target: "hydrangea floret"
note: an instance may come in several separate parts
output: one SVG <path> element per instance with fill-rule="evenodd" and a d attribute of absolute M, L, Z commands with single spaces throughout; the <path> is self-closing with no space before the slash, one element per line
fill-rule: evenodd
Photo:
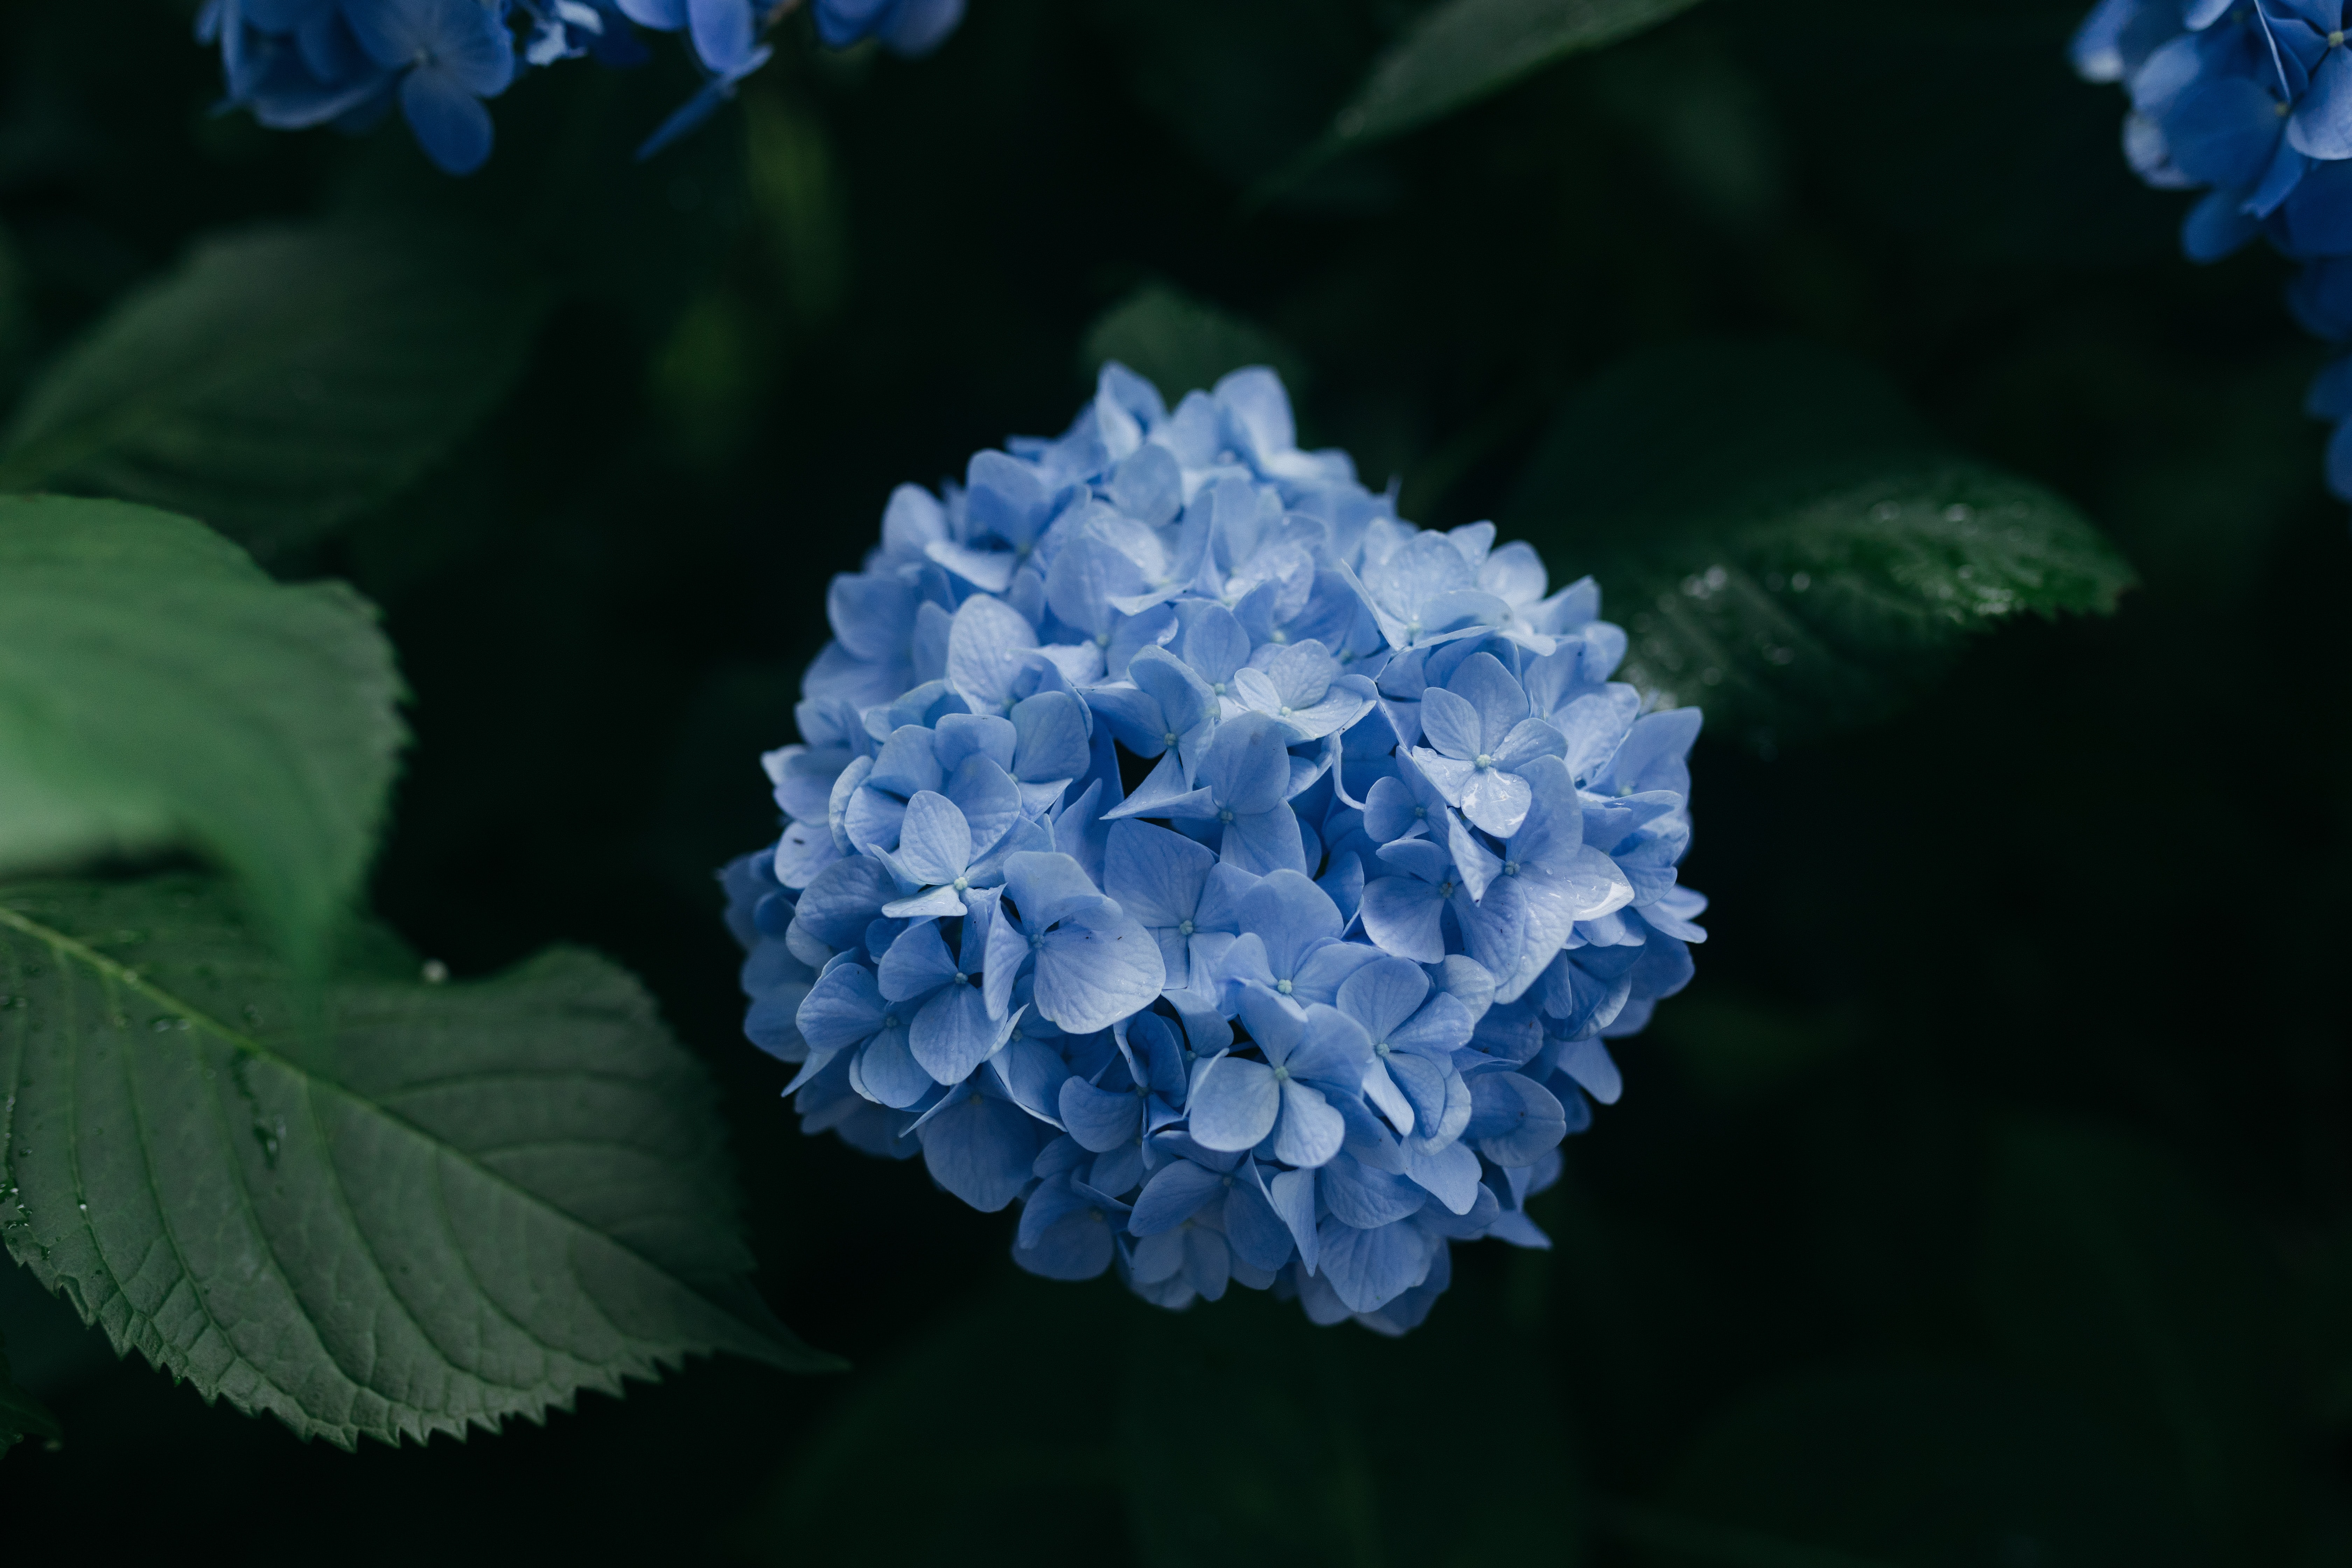
<path fill-rule="evenodd" d="M 522 71 L 586 56 L 614 68 L 640 65 L 650 57 L 637 29 L 682 34 L 707 84 L 647 139 L 639 154 L 647 156 L 706 120 L 773 51 L 762 37 L 799 0 L 206 0 L 196 23 L 199 41 L 219 45 L 226 82 L 225 107 L 243 107 L 273 130 L 330 125 L 354 132 L 371 128 L 398 106 L 423 152 L 448 174 L 471 174 L 489 158 L 495 133 L 486 101 L 501 94 Z M 965 0 L 814 0 L 811 17 L 822 43 L 839 49 L 872 37 L 898 53 L 919 56 L 939 46 L 961 20 Z"/>
<path fill-rule="evenodd" d="M 1607 1039 L 1633 1034 L 1689 976 L 1705 900 L 1676 879 L 1691 833 L 1685 760 L 1701 719 L 1611 679 L 1627 647 L 1589 577 L 1552 593 L 1537 552 L 1481 522 L 1445 532 L 1419 530 L 1359 481 L 1345 453 L 1298 449 L 1287 395 L 1272 371 L 1244 368 L 1169 408 L 1151 384 L 1114 363 L 1066 434 L 977 453 L 960 484 L 898 489 L 862 571 L 833 579 L 826 602 L 833 637 L 805 674 L 795 742 L 762 759 L 785 820 L 780 841 L 729 867 L 730 922 L 744 944 L 749 1038 L 796 1069 L 786 1088 L 808 1133 L 831 1131 L 870 1154 L 923 1159 L 940 1186 L 984 1212 L 1021 1205 L 1013 1256 L 1034 1273 L 1076 1280 L 1114 1269 L 1139 1295 L 1172 1309 L 1239 1285 L 1296 1296 L 1312 1319 L 1405 1331 L 1447 1287 L 1452 1243 L 1486 1237 L 1548 1246 L 1524 1205 L 1559 1174 L 1560 1142 L 1621 1091 Z"/>
<path fill-rule="evenodd" d="M 2183 221 L 2182 248 L 2195 261 L 2219 260 L 2259 236 L 2304 267 L 2289 292 L 2289 306 L 2306 329 L 2334 343 L 2352 342 L 2352 66 L 2343 0 L 2103 0 L 2077 30 L 2070 53 L 2076 70 L 2089 80 L 2122 83 L 2132 100 L 2122 137 L 2126 160 L 2144 181 L 2156 187 L 2206 191 Z M 2313 383 L 2305 410 L 2337 424 L 2326 458 L 2329 487 L 2339 497 L 2352 500 L 2352 359 L 2337 359 Z"/>

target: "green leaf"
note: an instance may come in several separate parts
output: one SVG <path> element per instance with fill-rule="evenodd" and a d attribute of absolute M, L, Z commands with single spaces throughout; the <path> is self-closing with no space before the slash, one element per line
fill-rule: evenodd
<path fill-rule="evenodd" d="M 54 868 L 93 856 L 194 847 L 236 871 L 286 949 L 305 963 L 316 957 L 365 872 L 404 734 L 394 706 L 401 693 L 391 650 L 369 605 L 341 584 L 275 584 L 236 546 L 187 519 L 121 503 L 53 498 L 0 498 L 0 874 Z"/>
<path fill-rule="evenodd" d="M 1594 573 L 1604 590 L 1604 609 L 1632 633 L 1624 678 L 1675 702 L 1704 704 L 1712 723 L 1762 744 L 1881 716 L 1945 669 L 1969 637 L 2021 614 L 2108 613 L 2134 579 L 2126 563 L 2072 506 L 2043 488 L 1949 452 L 1905 409 L 1900 396 L 1867 370 L 1826 353 L 1790 345 L 1695 344 L 1641 355 L 1598 378 L 1563 409 L 1506 511 L 1506 531 L 1532 540 L 1555 567 Z"/>
<path fill-rule="evenodd" d="M 37 382 L 0 445 L 0 490 L 46 489 L 138 500 L 202 517 L 257 551 L 312 539 L 394 495 L 440 458 L 500 402 L 523 366 L 546 303 L 494 249 L 466 233 L 420 220 L 386 226 L 288 225 L 204 241 L 179 268 L 121 302 Z"/>
<path fill-rule="evenodd" d="M 2298 1441 L 2284 1343 L 2290 1325 L 2284 1282 L 2275 1257 L 2161 1151 L 2119 1135 L 2033 1121 L 2003 1127 L 1995 1143 L 1979 1291 L 1998 1341 L 2011 1362 L 2080 1395 L 2147 1443 L 2213 1553 L 2223 1561 L 2284 1562 L 2297 1515 Z"/>
<path fill-rule="evenodd" d="M 1255 323 L 1160 282 L 1144 285 L 1103 313 L 1088 329 L 1081 353 L 1081 372 L 1090 383 L 1104 360 L 1117 360 L 1153 382 L 1171 405 L 1191 390 L 1210 388 L 1225 373 L 1246 365 L 1265 364 L 1277 370 L 1295 396 L 1307 381 L 1305 361 L 1295 351 Z"/>
<path fill-rule="evenodd" d="M 612 1392 L 693 1354 L 728 1351 L 798 1372 L 838 1364 L 795 1341 L 754 1295 L 708 1077 L 667 1033 L 638 983 L 595 955 L 558 949 L 478 984 L 429 984 L 391 943 L 327 988 L 321 1026 L 301 1026 L 300 994 L 214 881 L 182 876 L 134 885 L 42 884 L 0 890 L 1 1227 L 11 1253 L 111 1337 L 214 1397 L 347 1447 L 364 1435 L 393 1442 L 567 1408 L 581 1388 Z"/>
<path fill-rule="evenodd" d="M 1640 1550 L 1642 1562 L 1712 1568 L 1964 1568 L 1981 1563 L 2035 1563 L 2150 1568 L 2203 1561 L 2186 1542 L 2177 1500 L 2121 1434 L 2060 1394 L 1973 1366 L 1858 1366 L 1808 1373 L 1773 1384 L 1733 1404 L 1697 1438 L 1649 1503 L 1609 1510 L 1610 1531 Z"/>
<path fill-rule="evenodd" d="M 1354 97 L 1335 117 L 1331 137 L 1344 146 L 1368 145 L 1456 111 L 1570 55 L 1601 48 L 1658 25 L 1696 4 L 1697 0 L 1447 0 L 1424 14 L 1381 57 Z"/>
<path fill-rule="evenodd" d="M 52 1414 L 14 1382 L 5 1352 L 5 1340 L 0 1340 L 0 1456 L 26 1436 L 53 1441 L 62 1438 L 62 1429 Z"/>

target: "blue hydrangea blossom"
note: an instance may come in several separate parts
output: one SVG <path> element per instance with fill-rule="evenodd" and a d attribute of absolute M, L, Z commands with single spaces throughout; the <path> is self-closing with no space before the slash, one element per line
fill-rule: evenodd
<path fill-rule="evenodd" d="M 1139 1295 L 1173 1308 L 1241 1286 L 1297 1297 L 1311 1318 L 1403 1332 L 1447 1286 L 1452 1243 L 1483 1237 L 1548 1246 L 1524 1207 L 1560 1170 L 1559 1144 L 1622 1087 L 1607 1041 L 1635 1033 L 1688 977 L 1704 901 L 1676 877 L 1691 835 L 1685 761 L 1700 721 L 1611 679 L 1627 647 L 1589 577 L 1553 593 L 1537 552 L 1482 522 L 1444 533 L 1417 529 L 1359 481 L 1345 453 L 1298 449 L 1286 394 L 1271 371 L 1247 368 L 1169 408 L 1154 386 L 1114 363 L 1066 433 L 976 454 L 961 484 L 896 491 L 863 570 L 835 578 L 826 599 L 833 637 L 805 674 L 794 742 L 762 759 L 785 823 L 780 839 L 725 871 L 753 1043 L 796 1068 L 786 1087 L 803 1125 L 887 1158 L 922 1158 L 940 1186 L 987 1212 L 1020 1205 L 1014 1258 L 1041 1276 L 1084 1279 L 1114 1269 Z"/>
<path fill-rule="evenodd" d="M 486 100 L 500 95 L 521 70 L 588 56 L 615 68 L 638 65 L 649 57 L 636 28 L 682 34 L 708 83 L 646 140 L 640 155 L 647 155 L 698 125 L 772 54 L 761 37 L 801 0 L 206 0 L 196 23 L 199 40 L 220 47 L 226 82 L 226 107 L 243 107 L 272 129 L 300 129 L 327 123 L 355 132 L 372 127 L 397 105 L 422 150 L 446 172 L 463 175 L 479 168 L 491 153 L 494 132 Z M 840 49 L 871 37 L 900 54 L 921 55 L 939 46 L 961 20 L 965 0 L 814 0 L 814 29 L 824 45 Z"/>
<path fill-rule="evenodd" d="M 2352 66 L 2343 0 L 2101 0 L 2072 41 L 2072 62 L 2087 80 L 2122 83 L 2132 100 L 2124 132 L 2124 152 L 2134 171 L 2153 186 L 2206 191 L 2183 221 L 2182 248 L 2195 261 L 2219 260 L 2259 236 L 2305 267 L 2289 292 L 2289 306 L 2306 329 L 2334 343 L 2352 342 Z M 2326 458 L 2328 484 L 2339 498 L 2352 498 L 2352 363 L 2340 359 L 2323 372 L 2311 388 L 2306 412 L 2337 424 Z"/>

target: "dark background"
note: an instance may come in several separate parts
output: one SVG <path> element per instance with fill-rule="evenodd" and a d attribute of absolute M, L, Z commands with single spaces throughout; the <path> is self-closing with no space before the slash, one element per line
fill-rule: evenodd
<path fill-rule="evenodd" d="M 201 1403 L 0 1269 L 8 1354 L 69 1436 L 0 1467 L 10 1558 L 197 1552 L 226 1561 L 646 1557 L 666 1560 L 1867 1564 L 2330 1563 L 2352 1561 L 2352 1089 L 2344 1028 L 2348 533 L 2298 400 L 2321 355 L 2280 308 L 2286 264 L 2259 250 L 2200 269 L 2174 254 L 2183 198 L 2139 189 L 2116 149 L 2122 98 L 2067 74 L 2074 0 L 1718 0 L 1254 206 L 1244 193 L 1312 140 L 1412 6 L 1375 0 L 984 0 L 935 59 L 820 55 L 797 30 L 736 110 L 647 166 L 626 151 L 692 83 L 671 39 L 631 78 L 578 65 L 525 80 L 497 105 L 501 146 L 482 177 L 444 181 L 394 127 L 356 142 L 211 116 L 217 70 L 169 0 L 6 0 L 0 27 L 0 392 L 209 229 L 338 209 L 460 208 L 522 246 L 562 299 L 504 410 L 416 488 L 339 537 L 268 558 L 282 574 L 346 576 L 383 607 L 414 692 L 415 742 L 373 890 L 380 912 L 462 976 L 577 940 L 635 967 L 723 1083 L 765 1290 L 787 1322 L 858 1370 L 817 1381 L 720 1362 L 491 1437 L 347 1455 Z M 1956 445 L 2056 489 L 2114 538 L 2143 579 L 2114 619 L 2010 626 L 1897 717 L 1760 752 L 1710 736 L 1694 759 L 1700 835 L 1684 876 L 1715 900 L 1696 982 L 1620 1054 L 1628 1079 L 1535 1210 L 1555 1249 L 1458 1248 L 1454 1290 L 1400 1344 L 1241 1293 L 1181 1317 L 1013 1269 L 1010 1225 L 793 1124 L 778 1067 L 747 1045 L 711 867 L 774 830 L 755 752 L 787 739 L 799 668 L 822 642 L 824 584 L 871 544 L 891 484 L 939 479 L 1011 432 L 1057 432 L 1088 386 L 1090 324 L 1148 284 L 1168 284 L 1258 325 L 1296 379 L 1306 437 L 1343 446 L 1426 527 L 1494 516 L 1569 578 L 1595 547 L 1507 504 L 1553 409 L 1627 353 L 1709 337 L 1806 339 L 1874 363 Z"/>

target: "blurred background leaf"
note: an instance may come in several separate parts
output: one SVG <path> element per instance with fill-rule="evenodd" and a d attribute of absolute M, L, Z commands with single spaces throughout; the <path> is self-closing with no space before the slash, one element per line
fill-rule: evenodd
<path fill-rule="evenodd" d="M 1340 144 L 1364 145 L 1398 134 L 1466 106 L 1570 54 L 1602 47 L 1654 26 L 1696 4 L 1697 0 L 1443 0 L 1413 18 L 1402 37 L 1382 53 L 1361 87 L 1333 121 L 1332 137 Z"/>
<path fill-rule="evenodd" d="M 490 246 L 467 232 L 413 222 L 279 227 L 200 242 L 180 269 L 127 299 L 41 376 L 0 441 L 0 489 L 59 490 L 138 500 L 202 517 L 259 552 L 306 541 L 383 500 L 417 477 L 503 400 L 521 369 L 545 302 Z"/>
<path fill-rule="evenodd" d="M 62 1431 L 52 1415 L 13 1380 L 6 1354 L 5 1337 L 0 1337 L 0 1458 L 17 1443 L 28 1437 L 56 1442 L 62 1438 Z"/>
<path fill-rule="evenodd" d="M 2129 566 L 2074 508 L 2042 487 L 1949 454 L 1905 409 L 1898 395 L 1867 369 L 1799 345 L 1695 344 L 1654 352 L 1607 372 L 1565 405 L 1504 514 L 1508 524 L 1553 556 L 1588 561 L 1616 597 L 1605 603 L 1633 634 L 1624 678 L 1675 702 L 1704 704 L 1714 721 L 1761 744 L 1879 716 L 1945 669 L 1967 637 L 2020 614 L 2108 613 L 2133 579 Z"/>
<path fill-rule="evenodd" d="M 1078 355 L 1082 373 L 1089 377 L 1106 361 L 1118 360 L 1155 383 L 1171 406 L 1191 390 L 1208 390 L 1228 371 L 1258 363 L 1273 367 L 1297 395 L 1311 386 L 1309 371 L 1297 352 L 1249 321 L 1162 283 L 1145 284 L 1099 316 L 1087 332 Z"/>
<path fill-rule="evenodd" d="M 342 584 L 277 584 L 235 545 L 187 519 L 121 502 L 50 498 L 0 498 L 0 870 L 16 872 L 174 849 L 194 849 L 234 869 L 278 945 L 306 970 L 317 963 L 350 908 L 374 851 L 404 728 L 394 709 L 403 689 L 373 608 Z"/>

